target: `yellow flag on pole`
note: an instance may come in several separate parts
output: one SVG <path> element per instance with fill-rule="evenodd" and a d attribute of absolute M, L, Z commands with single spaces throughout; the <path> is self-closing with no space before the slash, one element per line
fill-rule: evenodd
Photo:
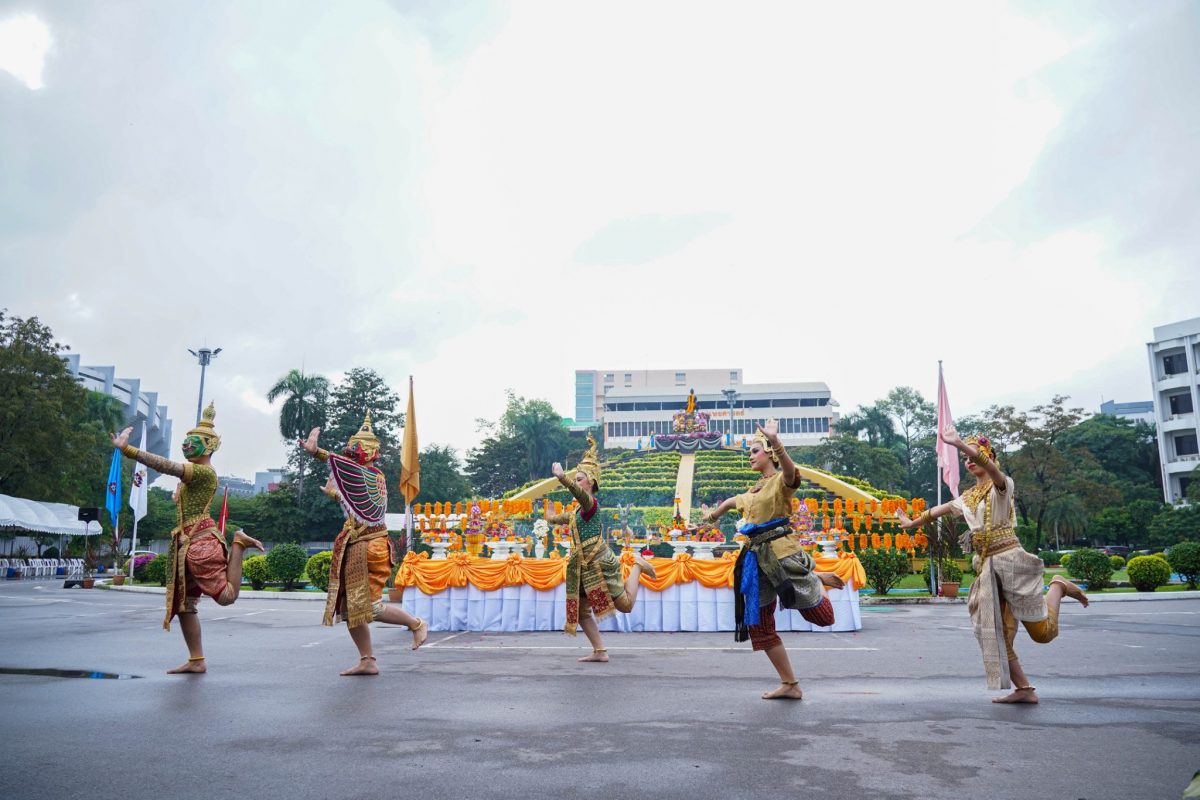
<path fill-rule="evenodd" d="M 410 390 L 406 414 L 405 427 L 401 457 L 401 470 L 399 488 L 405 498 L 406 503 L 410 504 L 420 491 L 420 481 L 419 450 L 415 417 L 415 411 L 412 376 L 410 376 Z"/>

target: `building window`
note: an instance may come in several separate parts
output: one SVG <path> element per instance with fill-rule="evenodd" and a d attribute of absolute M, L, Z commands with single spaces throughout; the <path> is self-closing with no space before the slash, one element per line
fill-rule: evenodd
<path fill-rule="evenodd" d="M 1163 360 L 1164 374 L 1168 376 L 1187 372 L 1186 358 L 1184 354 L 1180 353 L 1164 356 Z"/>
<path fill-rule="evenodd" d="M 1197 435 L 1190 433 L 1177 436 L 1174 438 L 1176 456 L 1181 456 L 1198 455 Z"/>
<path fill-rule="evenodd" d="M 796 407 L 800 405 L 799 399 L 795 398 L 779 398 L 771 401 L 771 407 Z"/>
<path fill-rule="evenodd" d="M 735 371 L 730 371 L 729 376 L 729 381 L 732 383 L 737 383 L 739 378 L 738 377 L 738 371 L 734 370 Z"/>
<path fill-rule="evenodd" d="M 632 373 L 624 373 L 624 383 L 627 388 L 632 386 Z"/>
<path fill-rule="evenodd" d="M 683 386 L 686 382 L 686 372 L 675 372 L 675 382 L 676 386 Z"/>
<path fill-rule="evenodd" d="M 1170 412 L 1171 416 L 1192 413 L 1193 409 L 1192 399 L 1190 393 L 1171 395 L 1168 400 Z"/>

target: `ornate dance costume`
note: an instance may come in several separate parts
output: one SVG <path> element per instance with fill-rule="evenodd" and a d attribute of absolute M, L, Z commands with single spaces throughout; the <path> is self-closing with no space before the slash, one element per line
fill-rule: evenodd
<path fill-rule="evenodd" d="M 1058 635 L 1058 618 L 1048 607 L 1043 594 L 1044 563 L 1037 556 L 1023 550 L 1013 528 L 1015 484 L 1006 474 L 1004 488 L 994 486 L 991 480 L 983 480 L 949 503 L 954 514 L 963 517 L 970 529 L 959 538 L 964 553 L 974 551 L 973 568 L 978 576 L 969 591 L 968 604 L 974 631 L 981 648 L 989 690 L 1011 687 L 1009 662 L 1018 659 L 1013 647 L 1018 619 L 1022 622 L 1033 640 L 1040 643 L 1049 643 Z M 980 440 L 973 437 L 967 442 L 977 444 L 982 455 L 995 459 L 986 439 Z M 1007 658 L 1000 658 L 999 644 L 1003 640 Z"/>
<path fill-rule="evenodd" d="M 752 489 L 736 497 L 736 509 L 743 515 L 738 524 L 740 532 L 749 538 L 739 555 L 734 570 L 736 642 L 750 640 L 754 650 L 766 650 L 783 643 L 776 632 L 774 616 L 777 598 L 780 606 L 800 611 L 801 615 L 815 626 L 830 626 L 835 621 L 832 605 L 822 591 L 820 579 L 815 574 L 813 557 L 802 547 L 790 521 L 792 497 L 801 482 L 798 474 L 793 487 L 785 483 L 782 471 L 777 471 L 769 477 L 761 479 Z M 760 432 L 756 437 L 767 450 L 771 446 Z"/>
<path fill-rule="evenodd" d="M 352 458 L 319 449 L 314 457 L 328 462 L 336 488 L 325 491 L 341 505 L 346 516 L 345 524 L 333 543 L 327 601 L 322 624 L 330 626 L 344 619 L 349 629 L 377 620 L 384 610 L 383 590 L 395 562 L 384 521 L 386 506 L 386 485 L 383 473 L 371 463 L 378 459 L 379 441 L 374 435 L 369 412 L 359 431 L 347 442 Z"/>
<path fill-rule="evenodd" d="M 227 605 L 237 595 L 237 588 L 229 585 L 227 578 L 228 551 L 209 510 L 219 482 L 217 472 L 209 465 L 188 462 L 178 463 L 127 444 L 122 451 L 125 456 L 136 460 L 161 473 L 181 479 L 178 504 L 178 523 L 171 533 L 172 540 L 168 549 L 165 629 L 169 630 L 172 619 L 179 613 L 194 613 L 201 593 Z M 203 441 L 205 452 L 211 454 L 220 447 L 220 439 L 214 428 L 215 409 L 211 402 L 203 413 L 201 423 L 186 435 Z"/>
<path fill-rule="evenodd" d="M 625 591 L 620 562 L 602 536 L 598 499 L 589 494 L 576 484 L 570 475 L 565 473 L 558 480 L 578 502 L 579 508 L 575 512 L 547 516 L 548 521 L 553 524 L 569 524 L 572 545 L 566 572 L 566 617 L 565 632 L 575 636 L 580 618 L 582 600 L 588 603 L 597 620 L 613 614 L 617 609 L 614 603 Z M 595 486 L 599 483 L 600 469 L 596 453 L 596 443 L 589 435 L 590 448 L 572 473 L 582 472 L 589 477 Z"/>

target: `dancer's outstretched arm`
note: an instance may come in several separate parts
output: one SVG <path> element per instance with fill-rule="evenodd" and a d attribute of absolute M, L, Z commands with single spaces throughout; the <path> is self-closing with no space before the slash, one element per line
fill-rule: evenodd
<path fill-rule="evenodd" d="M 593 496 L 584 490 L 566 473 L 558 462 L 554 462 L 551 469 L 553 476 L 569 491 L 579 504 L 584 514 L 591 514 L 595 503 Z"/>
<path fill-rule="evenodd" d="M 129 444 L 129 437 L 132 431 L 132 427 L 128 427 L 119 434 L 110 434 L 113 446 L 121 451 L 125 456 L 135 460 L 162 474 L 166 474 L 179 478 L 185 482 L 192 480 L 193 465 L 189 463 L 178 463 L 152 453 L 145 452 Z"/>

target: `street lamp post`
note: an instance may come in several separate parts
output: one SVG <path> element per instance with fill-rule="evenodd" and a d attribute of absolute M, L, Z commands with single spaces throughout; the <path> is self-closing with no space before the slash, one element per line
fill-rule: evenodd
<path fill-rule="evenodd" d="M 189 353 L 198 359 L 201 370 L 201 374 L 196 419 L 197 426 L 201 419 L 203 402 L 205 374 L 206 368 L 209 364 L 222 350 L 222 348 L 211 349 L 206 347 L 202 347 L 198 351 L 189 349 Z"/>
<path fill-rule="evenodd" d="M 729 446 L 733 447 L 733 428 L 734 406 L 738 393 L 735 389 L 731 388 L 721 390 L 728 402 L 730 411 L 728 432 L 729 440 Z"/>

